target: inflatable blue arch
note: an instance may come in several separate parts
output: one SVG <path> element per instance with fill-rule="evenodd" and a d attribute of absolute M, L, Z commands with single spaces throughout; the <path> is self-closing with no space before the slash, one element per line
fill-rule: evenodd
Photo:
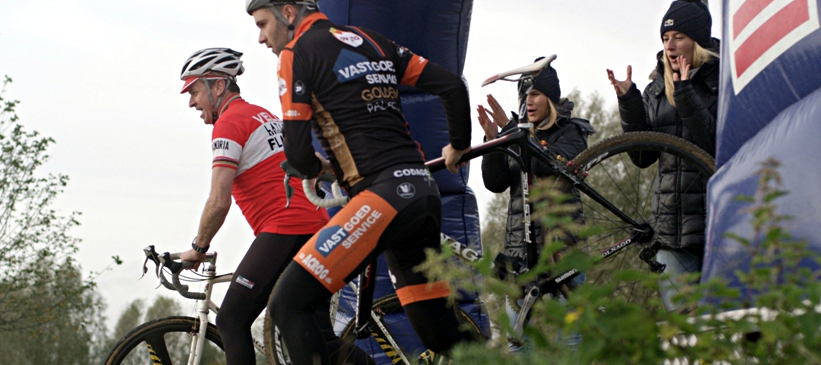
<path fill-rule="evenodd" d="M 750 223 L 749 204 L 735 199 L 740 195 L 753 196 L 758 186 L 756 173 L 762 161 L 771 157 L 782 163 L 778 171 L 783 179 L 783 188 L 789 194 L 777 200 L 778 213 L 792 216 L 792 220 L 785 222 L 785 227 L 796 239 L 805 240 L 812 251 L 821 254 L 821 91 L 821 28 L 819 24 L 820 0 L 767 1 L 745 0 L 723 0 L 724 25 L 723 29 L 719 115 L 717 123 L 717 172 L 709 182 L 707 247 L 702 279 L 721 278 L 739 286 L 734 270 L 749 270 L 752 249 L 760 242 L 752 242 L 752 247 L 747 247 L 723 235 L 729 232 L 751 239 L 754 233 Z M 817 271 L 818 265 L 808 260 L 803 264 Z"/>

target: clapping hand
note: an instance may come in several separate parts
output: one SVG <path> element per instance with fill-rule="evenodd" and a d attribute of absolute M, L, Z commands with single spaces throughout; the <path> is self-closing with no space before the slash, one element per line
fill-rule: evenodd
<path fill-rule="evenodd" d="M 488 94 L 486 98 L 491 109 L 489 110 L 486 109 L 480 104 L 477 109 L 479 122 L 485 133 L 486 139 L 489 140 L 495 139 L 498 135 L 500 129 L 505 127 L 509 121 L 503 109 L 496 99 L 492 95 Z"/>

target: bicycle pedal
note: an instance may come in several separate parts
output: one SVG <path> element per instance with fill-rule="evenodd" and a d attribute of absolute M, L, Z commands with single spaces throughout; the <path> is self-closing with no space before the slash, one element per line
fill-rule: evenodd
<path fill-rule="evenodd" d="M 418 362 L 421 365 L 432 365 L 435 357 L 436 355 L 433 351 L 429 350 L 425 350 L 424 352 L 419 355 Z"/>
<path fill-rule="evenodd" d="M 430 350 L 425 350 L 419 357 L 417 362 L 421 365 L 447 365 L 451 364 L 450 359 L 440 354 L 438 354 Z"/>

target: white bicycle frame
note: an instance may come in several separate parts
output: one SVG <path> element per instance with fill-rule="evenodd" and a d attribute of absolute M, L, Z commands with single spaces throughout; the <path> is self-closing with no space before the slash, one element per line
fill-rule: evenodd
<path fill-rule="evenodd" d="M 205 288 L 203 292 L 188 292 L 188 285 L 184 285 L 179 282 L 178 274 L 172 274 L 172 283 L 169 283 L 162 272 L 163 267 L 162 262 L 158 265 L 157 274 L 160 284 L 171 290 L 179 292 L 183 297 L 191 299 L 197 300 L 197 308 L 198 332 L 192 338 L 189 353 L 188 365 L 199 365 L 201 361 L 206 338 L 206 333 L 209 322 L 208 315 L 212 312 L 216 315 L 220 309 L 211 299 L 212 289 L 215 284 L 230 282 L 234 273 L 230 273 L 216 276 L 216 265 L 217 255 L 215 251 L 213 254 L 209 254 L 203 262 L 208 264 L 205 270 Z M 264 353 L 264 345 L 257 339 L 253 337 L 253 345 L 259 351 Z M 171 253 L 168 257 L 172 260 L 179 260 L 181 253 Z M 184 267 L 189 267 L 192 263 L 183 261 Z"/>

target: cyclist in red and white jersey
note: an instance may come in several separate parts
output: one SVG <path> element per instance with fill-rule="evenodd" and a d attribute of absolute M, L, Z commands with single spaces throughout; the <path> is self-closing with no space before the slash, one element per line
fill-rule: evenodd
<path fill-rule="evenodd" d="M 456 173 L 459 159 L 470 149 L 470 119 L 467 89 L 459 76 L 431 62 L 375 32 L 351 26 L 332 24 L 312 0 L 271 1 L 267 0 L 248 0 L 245 7 L 260 29 L 260 40 L 279 56 L 279 91 L 285 122 L 285 149 L 289 161 L 303 176 L 314 177 L 323 171 L 332 171 L 352 198 L 299 252 L 276 285 L 269 307 L 274 323 L 288 323 L 280 328 L 293 364 L 330 364 L 332 356 L 311 311 L 360 272 L 370 259 L 384 251 L 398 297 L 408 318 L 425 346 L 437 353 L 449 351 L 455 343 L 471 339 L 469 335 L 459 330 L 455 314 L 445 301 L 451 290 L 445 281 L 433 282 L 413 268 L 425 260 L 425 249 L 440 249 L 441 202 L 437 186 L 424 164 L 421 150 L 410 134 L 401 110 L 399 84 L 413 86 L 441 97 L 448 117 L 450 142 L 442 151 L 448 169 Z M 330 161 L 315 156 L 311 144 L 312 127 Z"/>
<path fill-rule="evenodd" d="M 311 236 L 328 221 L 327 212 L 312 205 L 303 194 L 300 181 L 294 177 L 289 183 L 295 190 L 287 209 L 284 183 L 284 172 L 279 166 L 284 159 L 282 123 L 278 117 L 261 107 L 249 103 L 242 99 L 235 77 L 243 73 L 241 53 L 227 48 L 209 48 L 195 52 L 186 62 L 180 75 L 184 83 L 181 93 L 190 94 L 189 106 L 199 111 L 205 124 L 213 126 L 211 145 L 213 155 L 211 190 L 201 217 L 198 232 L 191 249 L 182 255 L 182 260 L 199 262 L 204 258 L 215 235 L 222 225 L 231 205 L 232 196 L 251 227 L 256 237 L 235 272 L 216 319 L 216 324 L 222 338 L 228 364 L 255 364 L 255 356 L 251 334 L 251 325 L 265 307 L 275 282 L 291 259 Z M 327 307 L 323 310 L 327 318 Z"/>

